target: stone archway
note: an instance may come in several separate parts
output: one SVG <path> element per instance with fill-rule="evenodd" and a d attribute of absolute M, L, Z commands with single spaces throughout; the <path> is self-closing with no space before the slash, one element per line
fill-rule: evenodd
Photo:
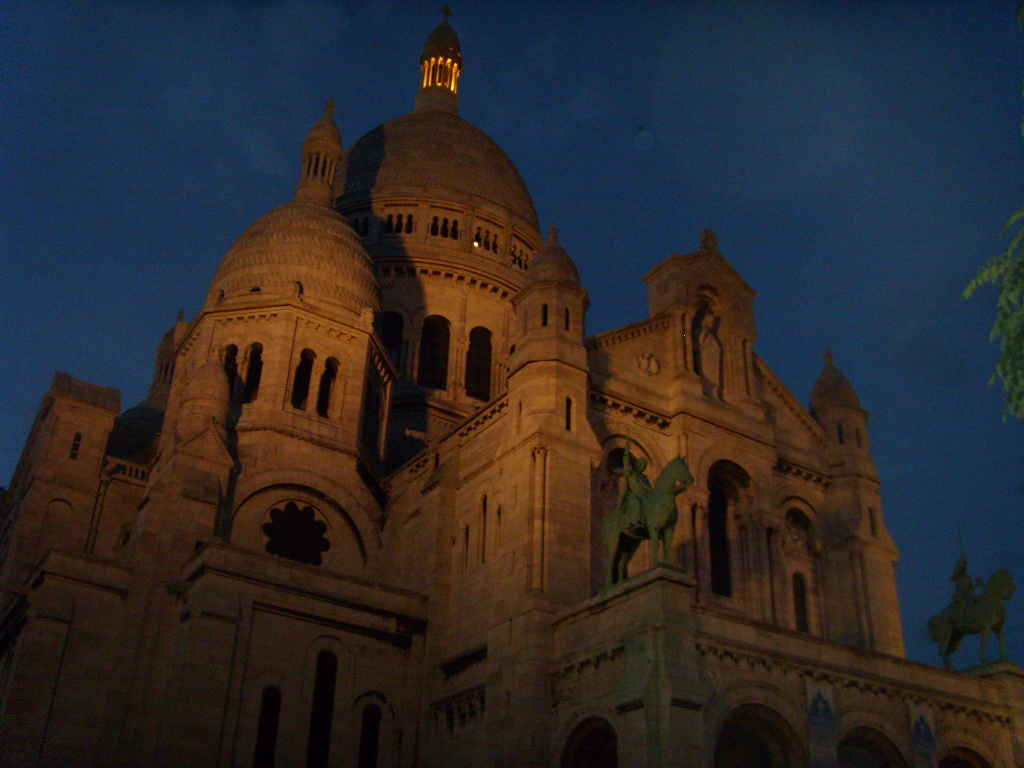
<path fill-rule="evenodd" d="M 939 763 L 939 768 L 990 768 L 989 763 L 972 750 L 960 747 L 950 750 Z"/>
<path fill-rule="evenodd" d="M 717 737 L 714 750 L 714 768 L 800 768 L 807 763 L 806 752 L 792 727 L 777 713 L 765 706 L 757 704 L 748 704 L 737 708 L 724 721 Z"/>
<path fill-rule="evenodd" d="M 596 717 L 590 717 L 575 727 L 567 740 L 561 762 L 561 768 L 617 768 L 617 736 L 615 730 L 606 720 Z"/>
<path fill-rule="evenodd" d="M 900 752 L 888 737 L 873 728 L 861 727 L 853 730 L 839 742 L 837 755 L 839 768 L 906 768 L 907 764 Z"/>

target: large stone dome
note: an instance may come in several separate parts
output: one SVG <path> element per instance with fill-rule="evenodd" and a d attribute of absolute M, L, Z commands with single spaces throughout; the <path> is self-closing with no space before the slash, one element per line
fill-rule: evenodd
<path fill-rule="evenodd" d="M 349 152 L 347 174 L 340 189 L 339 208 L 350 209 L 375 198 L 408 195 L 419 197 L 427 196 L 456 203 L 484 207 L 489 203 L 518 217 L 524 225 L 538 232 L 539 225 L 532 199 L 519 173 L 506 154 L 482 131 L 450 111 L 438 109 L 419 109 L 411 113 L 391 120 L 372 130 L 356 142 Z"/>
<path fill-rule="evenodd" d="M 358 314 L 366 307 L 378 310 L 380 303 L 378 285 L 372 272 L 369 258 L 359 239 L 342 216 L 335 212 L 326 202 L 297 199 L 274 209 L 256 221 L 239 237 L 221 262 L 211 286 L 210 303 L 241 302 L 258 298 L 262 301 L 274 296 L 297 296 L 306 301 L 336 306 Z"/>

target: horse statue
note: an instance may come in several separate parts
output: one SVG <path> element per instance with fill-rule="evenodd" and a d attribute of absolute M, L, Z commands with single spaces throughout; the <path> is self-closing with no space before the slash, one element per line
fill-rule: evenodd
<path fill-rule="evenodd" d="M 928 630 L 930 638 L 939 645 L 939 651 L 946 669 L 954 669 L 950 656 L 957 650 L 963 637 L 968 634 L 981 634 L 980 663 L 987 663 L 986 652 L 989 635 L 994 632 L 998 640 L 1001 660 L 1006 660 L 1004 629 L 1006 614 L 1005 602 L 1013 595 L 1015 588 L 1009 572 L 1006 568 L 999 569 L 985 582 L 971 580 L 966 571 L 966 560 L 962 558 L 958 563 L 952 579 L 958 588 L 947 609 L 929 619 Z M 974 595 L 974 589 L 981 584 L 983 589 L 979 595 Z"/>
<path fill-rule="evenodd" d="M 684 459 L 677 457 L 668 462 L 652 486 L 644 473 L 647 460 L 640 458 L 634 462 L 627 445 L 623 461 L 626 483 L 615 510 L 603 522 L 603 536 L 607 548 L 609 569 L 609 585 L 614 585 L 626 580 L 628 563 L 643 540 L 652 539 L 655 563 L 661 563 L 661 552 L 666 562 L 670 560 L 670 548 L 678 515 L 675 497 L 686 489 L 694 480 Z"/>

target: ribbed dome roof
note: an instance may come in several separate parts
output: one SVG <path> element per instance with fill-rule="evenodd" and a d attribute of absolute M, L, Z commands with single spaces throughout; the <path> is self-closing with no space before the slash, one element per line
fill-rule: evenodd
<path fill-rule="evenodd" d="M 237 300 L 254 294 L 301 295 L 304 300 L 338 305 L 357 314 L 365 307 L 379 309 L 379 290 L 365 249 L 344 218 L 327 205 L 318 201 L 297 199 L 273 210 L 256 221 L 238 238 L 220 264 L 211 287 L 211 302 Z"/>
<path fill-rule="evenodd" d="M 833 365 L 831 353 L 826 351 L 825 358 L 825 365 L 812 390 L 810 404 L 812 413 L 817 413 L 826 407 L 839 405 L 860 408 L 859 399 L 853 386 L 844 374 Z"/>
<path fill-rule="evenodd" d="M 156 440 L 162 429 L 165 411 L 141 404 L 123 412 L 116 420 L 107 443 L 107 453 L 113 457 L 131 459 L 139 463 L 148 463 L 156 452 Z"/>
<path fill-rule="evenodd" d="M 525 184 L 509 157 L 482 131 L 451 112 L 440 110 L 420 110 L 391 120 L 372 130 L 356 142 L 349 153 L 341 206 L 370 201 L 370 197 L 429 194 L 444 200 L 473 204 L 473 198 L 479 198 L 512 212 L 535 230 L 540 229 L 535 209 Z"/>
<path fill-rule="evenodd" d="M 562 248 L 557 239 L 557 229 L 553 225 L 549 230 L 548 240 L 530 261 L 524 277 L 523 289 L 532 284 L 549 281 L 565 281 L 580 285 L 580 280 L 577 268 L 568 253 Z"/>

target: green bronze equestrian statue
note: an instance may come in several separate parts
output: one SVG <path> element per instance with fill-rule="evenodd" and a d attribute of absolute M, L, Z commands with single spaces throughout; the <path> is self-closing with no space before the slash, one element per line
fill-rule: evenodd
<path fill-rule="evenodd" d="M 950 578 L 956 588 L 949 606 L 941 613 L 932 617 L 928 623 L 928 631 L 931 639 L 939 644 L 939 651 L 946 669 L 953 669 L 951 655 L 955 652 L 964 636 L 968 634 L 981 634 L 980 661 L 987 664 L 986 651 L 989 635 L 994 632 L 998 639 L 1000 650 L 1000 659 L 1006 660 L 1004 629 L 1006 614 L 1005 602 L 1013 595 L 1015 588 L 1008 570 L 1004 568 L 998 570 L 986 581 L 972 579 L 968 573 L 966 557 L 961 555 Z M 974 594 L 980 586 L 981 594 Z"/>
<path fill-rule="evenodd" d="M 643 540 L 651 539 L 655 564 L 671 560 L 670 549 L 678 514 L 675 497 L 686 489 L 694 480 L 684 459 L 676 457 L 667 464 L 653 485 L 644 473 L 648 462 L 645 458 L 634 459 L 631 453 L 631 443 L 627 443 L 623 458 L 625 481 L 615 509 L 604 522 L 603 533 L 608 555 L 609 586 L 625 581 L 629 562 Z"/>

